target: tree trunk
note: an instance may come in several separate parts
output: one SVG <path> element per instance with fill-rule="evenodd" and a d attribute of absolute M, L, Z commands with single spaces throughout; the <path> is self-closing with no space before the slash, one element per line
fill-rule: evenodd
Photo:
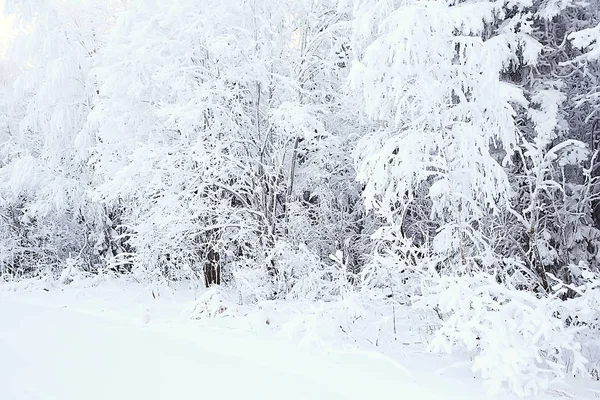
<path fill-rule="evenodd" d="M 210 249 L 207 254 L 206 260 L 204 264 L 204 270 L 205 286 L 208 288 L 213 285 L 220 285 L 221 281 L 220 256 L 218 252 L 214 251 L 214 249 Z"/>

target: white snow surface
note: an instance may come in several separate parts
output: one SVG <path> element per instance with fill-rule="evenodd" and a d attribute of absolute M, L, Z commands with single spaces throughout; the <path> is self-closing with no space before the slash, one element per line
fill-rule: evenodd
<path fill-rule="evenodd" d="M 314 345 L 296 338 L 277 335 L 277 328 L 265 325 L 266 329 L 260 330 L 246 318 L 214 318 L 209 322 L 190 319 L 188 314 L 198 293 L 189 289 L 163 292 L 155 298 L 141 285 L 105 284 L 94 288 L 56 287 L 48 291 L 0 286 L 0 400 L 131 400 L 216 398 L 221 399 L 355 399 L 398 398 L 414 400 L 445 399 L 482 399 L 487 397 L 482 381 L 470 373 L 467 359 L 427 354 L 421 344 L 402 341 L 386 350 L 343 343 Z M 580 380 L 551 389 L 538 399 L 591 399 L 600 397 L 600 387 L 596 382 Z M 513 399 L 510 394 L 500 394 L 500 399 Z"/>

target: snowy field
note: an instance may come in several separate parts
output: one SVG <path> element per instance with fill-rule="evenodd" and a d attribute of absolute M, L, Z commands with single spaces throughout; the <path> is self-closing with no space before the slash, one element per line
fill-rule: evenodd
<path fill-rule="evenodd" d="M 189 319 L 188 314 L 196 295 L 192 290 L 178 290 L 153 298 L 149 291 L 140 286 L 108 284 L 82 291 L 76 288 L 54 288 L 50 290 L 7 290 L 6 286 L 0 292 L 0 399 L 8 400 L 179 399 L 213 398 L 226 399 L 369 399 L 382 398 L 421 399 L 481 399 L 486 397 L 483 383 L 469 372 L 467 360 L 426 354 L 421 344 L 398 343 L 398 352 L 390 348 L 385 355 L 371 348 L 340 343 L 309 342 L 278 334 L 279 328 L 266 326 L 260 330 L 246 318 L 215 318 L 208 322 Z M 538 399 L 600 399 L 600 386 L 591 381 L 574 381 L 573 387 L 555 387 Z M 500 399 L 512 399 L 510 395 L 500 395 Z"/>

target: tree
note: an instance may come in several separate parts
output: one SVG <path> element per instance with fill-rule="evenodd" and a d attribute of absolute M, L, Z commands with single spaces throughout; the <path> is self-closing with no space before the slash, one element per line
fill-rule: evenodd
<path fill-rule="evenodd" d="M 549 377 L 581 372 L 586 368 L 574 331 L 567 321 L 575 316 L 555 297 L 567 294 L 562 284 L 559 291 L 547 266 L 556 262 L 568 270 L 573 259 L 567 255 L 577 234 L 593 241 L 595 233 L 582 229 L 589 222 L 590 174 L 582 171 L 564 175 L 570 164 L 585 168 L 585 145 L 563 135 L 565 116 L 560 107 L 566 98 L 561 82 L 538 73 L 538 68 L 549 74 L 546 65 L 558 65 L 561 61 L 543 35 L 542 27 L 567 8 L 549 9 L 559 3 L 430 1 L 400 3 L 358 1 L 356 21 L 375 21 L 375 25 L 357 31 L 354 48 L 358 49 L 352 82 L 362 93 L 364 110 L 377 128 L 359 142 L 359 179 L 365 183 L 365 203 L 385 222 L 374 237 L 377 242 L 375 257 L 365 271 L 371 285 L 408 295 L 415 306 L 435 311 L 441 320 L 434 347 L 450 351 L 456 347 L 476 352 L 474 367 L 499 385 L 506 384 L 515 392 L 524 395 L 545 388 Z M 503 361 L 511 366 L 508 370 L 494 370 L 500 344 L 531 349 L 514 353 L 523 356 Z M 545 331 L 557 336 L 546 350 L 538 340 Z M 510 372 L 525 364 L 530 377 Z M 517 320 L 528 322 L 509 324 L 501 332 L 498 322 Z M 540 312 L 552 327 L 536 325 Z M 581 202 L 575 198 L 587 190 Z M 557 231 L 566 226 L 561 239 Z M 566 225 L 551 226 L 559 221 Z"/>
<path fill-rule="evenodd" d="M 343 235 L 354 229 L 357 197 L 343 146 L 348 146 L 347 133 L 335 125 L 346 123 L 345 114 L 335 116 L 343 103 L 341 92 L 345 66 L 340 66 L 343 29 L 331 3 L 282 2 L 277 8 L 254 2 L 216 2 L 200 7 L 197 1 L 188 0 L 170 4 L 141 4 L 123 14 L 94 74 L 100 83 L 100 101 L 89 115 L 86 133 L 95 141 L 92 165 L 102 183 L 96 192 L 108 206 L 120 205 L 125 211 L 124 221 L 130 232 L 134 266 L 172 278 L 205 273 L 207 284 L 217 283 L 219 274 L 207 273 L 206 268 L 222 269 L 224 281 L 242 281 L 248 273 L 261 277 L 254 283 L 264 286 L 268 297 L 281 290 L 267 287 L 280 278 L 274 249 L 283 241 L 296 248 L 308 244 L 319 257 L 328 257 L 334 246 L 328 231 L 307 232 L 308 225 L 326 221 Z M 336 198 L 340 187 L 346 192 L 347 199 Z"/>
<path fill-rule="evenodd" d="M 101 45 L 101 38 L 111 20 L 112 3 L 87 1 L 67 3 L 49 0 L 44 2 L 7 1 L 7 10 L 15 15 L 23 30 L 11 44 L 4 61 L 7 73 L 3 86 L 5 111 L 0 170 L 0 185 L 3 196 L 0 213 L 5 224 L 1 235 L 5 271 L 24 273 L 47 267 L 56 268 L 72 257 L 82 269 L 93 270 L 99 266 L 109 244 L 108 230 L 110 225 L 103 207 L 89 199 L 88 194 L 91 183 L 85 158 L 76 145 L 77 136 L 93 103 L 94 87 L 86 78 L 96 51 Z"/>
<path fill-rule="evenodd" d="M 353 84 L 361 89 L 366 112 L 375 121 L 379 121 L 380 128 L 363 138 L 359 152 L 361 158 L 359 177 L 365 184 L 365 203 L 385 220 L 385 225 L 377 235 L 384 244 L 382 256 L 403 260 L 414 267 L 418 264 L 461 273 L 490 267 L 501 258 L 492 252 L 492 244 L 488 242 L 482 222 L 507 205 L 511 188 L 507 176 L 499 161 L 506 163 L 516 145 L 517 128 L 513 118 L 515 111 L 511 103 L 525 102 L 519 88 L 501 82 L 498 77 L 514 56 L 510 49 L 521 46 L 531 63 L 535 61 L 540 46 L 525 32 L 519 32 L 509 24 L 492 37 L 484 38 L 492 23 L 498 27 L 504 12 L 498 4 L 485 1 L 472 3 L 451 3 L 432 1 L 408 3 L 395 9 L 379 23 L 379 36 L 360 54 L 354 69 Z M 503 161 L 491 153 L 494 148 L 504 152 Z"/>

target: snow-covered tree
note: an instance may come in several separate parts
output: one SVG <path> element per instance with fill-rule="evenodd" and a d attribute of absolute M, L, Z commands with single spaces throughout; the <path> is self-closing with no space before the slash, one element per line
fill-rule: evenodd
<path fill-rule="evenodd" d="M 498 333 L 487 318 L 512 318 L 506 307 L 514 307 L 523 289 L 537 293 L 528 299 L 543 308 L 547 298 L 558 295 L 551 288 L 557 283 L 550 266 L 568 269 L 577 258 L 590 258 L 580 251 L 597 236 L 589 225 L 593 189 L 585 145 L 568 134 L 568 121 L 575 118 L 563 112 L 562 105 L 572 91 L 566 91 L 556 66 L 570 59 L 558 57 L 545 27 L 561 24 L 558 15 L 576 5 L 570 2 L 436 1 L 378 2 L 356 1 L 355 57 L 352 84 L 361 91 L 365 111 L 375 124 L 374 132 L 362 138 L 358 148 L 359 177 L 365 184 L 365 204 L 385 221 L 374 237 L 377 244 L 375 258 L 364 272 L 373 286 L 400 288 L 419 298 L 417 304 L 436 311 L 443 321 L 437 337 L 451 349 L 453 345 L 479 351 L 475 363 L 481 365 L 496 345 L 493 335 Z M 520 376 L 499 371 L 488 376 L 525 395 L 548 385 L 543 370 L 556 377 L 565 370 L 546 369 L 535 363 L 572 365 L 572 372 L 582 371 L 584 362 L 572 335 L 566 342 L 555 343 L 557 354 L 562 344 L 571 352 L 569 358 L 549 356 L 554 350 L 532 353 L 530 369 L 539 368 L 534 383 L 527 386 Z M 517 327 L 506 334 L 528 339 L 529 333 Z M 562 335 L 564 320 L 553 319 L 555 334 Z M 488 295 L 496 304 L 484 304 L 474 299 Z M 552 307 L 546 312 L 554 317 L 565 314 Z M 486 319 L 475 323 L 473 314 L 484 313 Z M 473 296 L 458 293 L 466 287 L 477 293 Z M 490 286 L 479 285 L 482 278 L 494 283 Z M 454 300 L 467 299 L 458 306 Z"/>
<path fill-rule="evenodd" d="M 484 1 L 468 3 L 428 1 L 407 3 L 396 8 L 380 22 L 377 38 L 358 57 L 354 67 L 353 84 L 361 88 L 367 114 L 382 125 L 375 132 L 364 137 L 359 148 L 360 166 L 359 178 L 365 183 L 366 204 L 385 219 L 386 225 L 378 233 L 378 237 L 386 244 L 382 250 L 394 259 L 403 259 L 413 266 L 424 261 L 433 268 L 462 272 L 491 267 L 489 256 L 492 245 L 487 241 L 483 222 L 508 204 L 511 187 L 502 165 L 513 152 L 517 141 L 517 128 L 513 118 L 515 111 L 512 104 L 526 102 L 519 88 L 499 81 L 499 75 L 510 63 L 516 49 L 521 47 L 529 62 L 535 62 L 540 46 L 525 32 L 514 28 L 518 21 L 509 20 L 493 37 L 484 37 L 491 24 L 498 26 L 504 10 L 498 3 Z M 491 152 L 497 149 L 504 153 L 502 159 Z"/>
<path fill-rule="evenodd" d="M 2 230 L 3 265 L 13 272 L 26 272 L 42 267 L 57 267 L 68 258 L 74 259 L 82 268 L 96 269 L 107 250 L 109 220 L 102 205 L 90 201 L 88 194 L 91 183 L 85 157 L 76 148 L 76 138 L 85 121 L 91 107 L 95 88 L 87 79 L 88 72 L 116 6 L 111 2 L 77 1 L 71 2 L 49 0 L 40 2 L 24 1 L 6 1 L 6 11 L 13 13 L 22 31 L 15 37 L 3 60 L 4 72 L 3 90 L 4 113 L 1 145 L 0 179 Z"/>
<path fill-rule="evenodd" d="M 533 279 L 533 290 L 549 291 L 552 283 L 548 281 L 547 273 L 558 276 L 561 280 L 570 281 L 572 277 L 569 271 L 570 265 L 583 262 L 596 266 L 597 251 L 594 244 L 598 236 L 592 212 L 597 201 L 595 187 L 595 152 L 593 140 L 593 126 L 587 122 L 593 117 L 593 105 L 586 100 L 588 94 L 596 85 L 594 67 L 578 63 L 580 52 L 568 40 L 569 32 L 594 23 L 594 6 L 583 8 L 571 1 L 535 3 L 528 14 L 532 35 L 543 46 L 535 65 L 527 65 L 520 59 L 515 59 L 510 71 L 504 72 L 504 78 L 522 87 L 529 104 L 520 109 L 517 118 L 520 134 L 518 150 L 512 166 L 508 171 L 514 192 L 510 214 L 498 222 L 498 232 L 505 231 L 497 237 L 502 254 L 518 256 L 525 261 Z"/>
<path fill-rule="evenodd" d="M 203 3 L 187 0 L 169 4 L 141 2 L 122 15 L 94 73 L 100 83 L 100 101 L 89 116 L 85 134 L 94 145 L 92 160 L 93 169 L 102 182 L 96 193 L 107 205 L 123 207 L 134 253 L 133 262 L 138 269 L 171 277 L 205 274 L 206 284 L 219 283 L 221 267 L 226 280 L 255 271 L 258 286 L 277 272 L 278 257 L 273 252 L 281 241 L 298 249 L 300 245 L 324 259 L 350 235 L 360 235 L 356 227 L 361 213 L 355 206 L 358 200 L 348 155 L 343 152 L 352 144 L 342 127 L 350 120 L 341 96 L 345 70 L 343 14 L 336 13 L 335 3 L 283 2 L 276 6 L 253 1 Z"/>

